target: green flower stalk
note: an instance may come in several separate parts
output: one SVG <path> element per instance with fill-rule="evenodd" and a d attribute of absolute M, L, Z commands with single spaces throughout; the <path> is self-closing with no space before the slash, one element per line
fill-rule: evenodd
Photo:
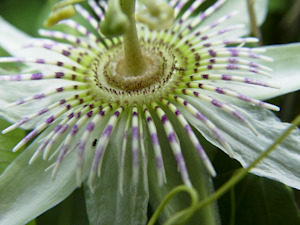
<path fill-rule="evenodd" d="M 151 8 L 142 0 L 138 7 L 145 11 L 137 11 L 137 17 L 143 24 L 134 22 L 135 1 L 108 1 L 87 1 L 97 17 L 78 4 L 73 7 L 95 29 L 91 31 L 71 19 L 57 22 L 79 32 L 78 36 L 73 34 L 50 30 L 39 29 L 39 34 L 49 39 L 37 39 L 21 47 L 25 49 L 43 49 L 57 57 L 33 57 L 1 57 L 0 63 L 17 62 L 37 65 L 38 72 L 26 72 L 15 75 L 0 75 L 0 82 L 4 84 L 41 85 L 43 91 L 29 95 L 5 105 L 5 110 L 21 107 L 29 107 L 42 101 L 40 109 L 32 112 L 1 132 L 5 134 L 19 127 L 34 123 L 34 129 L 14 147 L 13 151 L 17 151 L 41 134 L 25 152 L 32 152 L 30 159 L 25 156 L 31 167 L 45 163 L 45 174 L 51 173 L 52 182 L 70 187 L 69 192 L 85 183 L 93 194 L 99 187 L 97 177 L 108 176 L 109 154 L 113 154 L 117 159 L 116 165 L 118 172 L 118 190 L 122 197 L 130 185 L 134 191 L 143 182 L 143 192 L 148 192 L 148 177 L 154 177 L 147 169 L 147 164 L 155 164 L 156 180 L 155 184 L 161 188 L 169 182 L 170 172 L 166 168 L 170 160 L 164 157 L 166 149 L 171 150 L 183 183 L 188 187 L 193 187 L 195 181 L 190 178 L 190 169 L 185 157 L 186 151 L 196 152 L 206 169 L 198 174 L 209 172 L 212 177 L 216 176 L 216 172 L 208 156 L 197 137 L 194 127 L 213 143 L 226 152 L 230 157 L 241 159 L 241 154 L 231 140 L 235 138 L 218 127 L 230 122 L 235 125 L 237 130 L 248 130 L 242 134 L 238 132 L 236 140 L 247 138 L 255 143 L 264 132 L 261 126 L 254 124 L 250 115 L 254 115 L 258 107 L 278 111 L 279 107 L 243 94 L 243 87 L 278 90 L 280 85 L 265 80 L 271 76 L 273 70 L 261 63 L 274 61 L 270 57 L 262 55 L 265 50 L 261 48 L 250 48 L 245 45 L 259 42 L 257 38 L 241 38 L 233 36 L 224 40 L 223 36 L 245 28 L 241 24 L 226 26 L 220 26 L 236 16 L 236 12 L 223 15 L 206 25 L 201 25 L 224 4 L 226 0 L 219 0 L 199 15 L 193 14 L 205 0 L 199 0 L 190 4 L 184 0 L 173 0 L 168 3 Z M 191 149 L 184 148 L 183 143 L 188 143 Z M 52 40 L 59 38 L 62 42 Z"/>

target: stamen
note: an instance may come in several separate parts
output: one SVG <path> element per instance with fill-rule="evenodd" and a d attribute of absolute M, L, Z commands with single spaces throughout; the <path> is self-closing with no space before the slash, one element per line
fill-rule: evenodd
<path fill-rule="evenodd" d="M 50 37 L 65 40 L 73 44 L 74 45 L 79 46 L 82 48 L 90 50 L 90 53 L 89 51 L 91 57 L 96 57 L 96 56 L 101 54 L 102 50 L 97 46 L 96 45 L 92 46 L 88 42 L 73 35 L 65 33 L 58 31 L 54 31 L 39 29 L 38 31 L 40 35 L 46 37 Z"/>
<path fill-rule="evenodd" d="M 120 116 L 124 109 L 121 105 L 111 117 L 105 129 L 104 130 L 97 146 L 97 148 L 91 168 L 90 174 L 88 180 L 88 184 L 92 193 L 94 193 L 93 182 L 97 173 L 99 177 L 101 173 L 101 168 L 103 157 L 104 154 L 111 135 L 114 128 Z"/>
<path fill-rule="evenodd" d="M 7 108 L 19 105 L 30 102 L 35 100 L 44 98 L 52 95 L 58 93 L 69 91 L 87 90 L 92 85 L 88 84 L 84 84 L 82 85 L 73 85 L 61 87 L 42 93 L 36 94 L 36 95 L 25 98 L 11 103 L 5 106 L 5 108 Z"/>
<path fill-rule="evenodd" d="M 260 64 L 255 63 L 251 61 L 235 58 L 216 58 L 204 59 L 200 61 L 196 59 L 195 58 L 190 58 L 189 62 L 188 60 L 188 67 L 187 65 L 186 69 L 193 69 L 199 67 L 197 66 L 201 66 L 213 64 L 223 64 L 227 63 L 232 64 L 237 64 L 246 65 L 250 67 L 256 68 L 262 70 L 270 72 L 274 71 L 268 67 L 264 66 Z"/>
<path fill-rule="evenodd" d="M 178 94 L 183 94 L 199 98 L 200 99 L 209 103 L 234 116 L 238 119 L 245 125 L 256 135 L 258 135 L 258 133 L 255 129 L 249 122 L 245 117 L 231 107 L 220 102 L 213 98 L 195 91 L 193 91 L 185 89 L 174 89 L 174 92 Z"/>
<path fill-rule="evenodd" d="M 134 105 L 132 109 L 132 172 L 133 182 L 136 186 L 138 182 L 138 178 L 139 174 L 138 175 L 139 169 L 139 138 L 138 132 L 139 134 L 138 119 L 138 111 L 136 105 Z"/>
<path fill-rule="evenodd" d="M 181 77 L 181 81 L 186 82 L 194 81 L 207 80 L 213 80 L 211 81 L 220 80 L 226 82 L 238 82 L 255 85 L 279 89 L 280 87 L 276 85 L 270 83 L 252 79 L 243 77 L 230 75 L 220 74 L 200 74 L 202 75 L 198 75 L 186 76 L 182 78 Z"/>
<path fill-rule="evenodd" d="M 280 108 L 274 105 L 251 98 L 236 92 L 211 85 L 207 84 L 198 83 L 194 82 L 190 82 L 191 83 L 182 83 L 178 86 L 181 87 L 194 88 L 198 88 L 214 92 L 220 94 L 222 94 L 236 98 L 246 102 L 251 103 L 258 106 L 269 109 L 274 111 L 278 111 L 281 109 Z"/>
<path fill-rule="evenodd" d="M 84 27 L 81 25 L 72 20 L 64 20 L 66 21 L 61 21 L 58 23 L 66 25 L 78 31 L 83 35 L 85 36 L 98 46 L 98 47 L 102 49 L 107 47 L 104 39 L 104 43 L 100 42 L 98 38 L 92 33 Z"/>
<path fill-rule="evenodd" d="M 197 110 L 197 109 L 182 98 L 171 94 L 169 94 L 170 98 L 172 98 L 182 106 L 186 109 L 196 118 L 206 126 L 218 139 L 229 155 L 230 157 L 234 157 L 234 153 L 232 149 L 224 137 L 221 133 L 219 129 L 215 126 L 213 122 L 211 121 Z"/>
<path fill-rule="evenodd" d="M 211 176 L 215 177 L 216 176 L 216 172 L 208 157 L 206 153 L 202 147 L 196 136 L 192 130 L 192 129 L 188 123 L 181 114 L 179 110 L 171 103 L 164 99 L 162 99 L 161 102 L 170 109 L 177 118 L 180 123 L 185 130 L 189 138 L 197 151 L 202 159 L 203 162 Z"/>
<path fill-rule="evenodd" d="M 165 132 L 167 136 L 172 150 L 175 158 L 177 162 L 182 179 L 185 185 L 192 187 L 192 185 L 189 176 L 181 149 L 176 136 L 176 133 L 173 127 L 169 121 L 165 113 L 164 112 L 156 103 L 152 102 L 151 106 L 155 111 L 160 119 L 164 128 Z"/>
<path fill-rule="evenodd" d="M 122 144 L 121 157 L 120 163 L 119 176 L 119 190 L 122 196 L 123 196 L 123 190 L 124 178 L 124 174 L 125 168 L 124 170 L 125 164 L 125 156 L 127 143 L 128 135 L 129 126 L 131 119 L 132 116 L 131 111 L 128 115 L 127 121 L 125 127 L 123 140 Z"/>
<path fill-rule="evenodd" d="M 268 77 L 270 77 L 272 76 L 268 73 L 258 69 L 254 69 L 254 68 L 250 66 L 231 64 L 210 64 L 206 66 L 200 66 L 196 68 L 188 70 L 187 69 L 185 73 L 186 75 L 197 74 L 201 74 L 202 72 L 206 72 L 206 74 L 208 70 L 218 70 L 222 71 L 227 70 L 234 70 L 251 72 L 252 73 L 264 75 Z"/>
<path fill-rule="evenodd" d="M 158 181 L 158 185 L 161 186 L 165 183 L 167 182 L 166 177 L 165 171 L 162 154 L 160 145 L 157 133 L 157 130 L 150 113 L 149 112 L 145 105 L 143 105 L 143 109 L 145 114 L 145 117 L 147 121 L 147 126 L 151 137 L 152 145 L 153 148 L 156 161 L 157 177 Z"/>
<path fill-rule="evenodd" d="M 88 138 L 95 127 L 110 111 L 116 107 L 116 104 L 112 104 L 103 108 L 98 114 L 96 114 L 92 120 L 88 125 L 79 142 L 80 142 L 79 148 L 78 151 L 77 163 L 76 178 L 77 186 L 81 186 L 82 178 L 83 162 L 84 156 L 84 152 L 85 148 Z M 77 129 L 81 129 L 80 128 L 85 122 L 84 120 L 81 124 L 79 120 L 77 124 Z M 98 141 L 97 149 L 100 144 L 100 141 Z M 71 135 L 70 138 L 72 137 Z"/>

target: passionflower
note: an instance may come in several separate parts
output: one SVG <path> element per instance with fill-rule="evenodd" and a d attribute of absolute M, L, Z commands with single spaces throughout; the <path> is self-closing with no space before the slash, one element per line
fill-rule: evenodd
<path fill-rule="evenodd" d="M 224 4 L 226 0 L 220 0 L 201 13 L 194 13 L 204 1 L 174 1 L 151 8 L 145 1 L 137 7 L 137 18 L 141 23 L 136 23 L 134 15 L 135 1 L 112 1 L 88 2 L 96 17 L 79 4 L 74 6 L 77 12 L 89 23 L 93 30 L 89 30 L 72 19 L 57 21 L 80 34 L 49 30 L 38 30 L 41 35 L 50 39 L 34 39 L 21 47 L 24 51 L 35 51 L 35 57 L 21 56 L 0 58 L 1 63 L 20 62 L 31 66 L 20 74 L 0 76 L 1 85 L 12 93 L 13 89 L 24 92 L 22 98 L 12 101 L 17 96 L 7 95 L 10 103 L 4 106 L 1 113 L 12 122 L 22 114 L 22 118 L 1 132 L 5 134 L 19 127 L 34 129 L 12 149 L 16 151 L 36 138 L 24 153 L 11 164 L 1 176 L 1 206 L 4 211 L 3 223 L 17 214 L 24 214 L 15 224 L 26 222 L 62 200 L 83 183 L 87 185 L 87 203 L 101 211 L 101 216 L 90 213 L 90 220 L 94 223 L 106 221 L 122 222 L 126 216 L 128 224 L 145 223 L 148 200 L 150 191 L 150 203 L 156 206 L 167 189 L 163 186 L 178 183 L 178 168 L 182 183 L 189 187 L 198 186 L 201 181 L 191 180 L 189 173 L 217 175 L 197 136 L 198 131 L 209 141 L 246 166 L 287 126 L 275 119 L 269 110 L 279 111 L 278 107 L 251 97 L 263 89 L 272 89 L 273 97 L 281 87 L 270 78 L 273 70 L 263 64 L 274 60 L 262 54 L 266 49 L 245 47 L 245 45 L 258 42 L 256 38 L 240 38 L 235 31 L 245 29 L 243 24 L 223 26 L 238 12 L 227 13 L 206 24 L 205 20 Z M 279 180 L 291 186 L 299 187 L 299 173 L 285 178 L 286 169 L 279 171 L 275 168 L 289 163 L 273 159 L 278 155 L 271 155 L 263 164 L 254 169 L 253 173 Z M 13 202 L 10 196 L 3 196 L 17 180 L 22 186 L 13 188 L 15 193 L 28 192 Z M 127 211 L 120 212 L 127 207 L 131 212 L 142 211 L 139 215 L 125 215 Z M 116 219 L 105 212 L 116 207 Z M 292 141 L 299 143 L 295 137 L 300 134 L 296 130 Z M 288 150 L 284 143 L 278 152 Z M 34 193 L 38 195 L 36 199 L 27 199 Z M 38 204 L 39 210 L 29 211 Z M 292 158 L 299 161 L 299 154 Z M 296 147 L 290 147 L 290 151 L 296 151 Z M 95 201 L 95 194 L 101 197 Z M 60 10 L 59 17 L 65 12 Z"/>

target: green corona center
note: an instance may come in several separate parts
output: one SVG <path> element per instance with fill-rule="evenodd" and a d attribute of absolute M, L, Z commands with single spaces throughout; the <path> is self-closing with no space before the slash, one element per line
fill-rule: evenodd
<path fill-rule="evenodd" d="M 109 1 L 108 10 L 106 14 L 106 18 L 99 27 L 105 32 L 112 35 L 116 32 L 116 24 L 124 24 L 124 32 L 122 35 L 122 43 L 115 46 L 111 46 L 107 52 L 102 55 L 96 70 L 97 71 L 96 75 L 97 85 L 111 91 L 115 93 L 125 92 L 130 93 L 133 91 L 143 93 L 155 92 L 155 90 L 160 89 L 165 86 L 175 70 L 176 63 L 174 53 L 171 48 L 168 47 L 167 43 L 164 43 L 157 41 L 146 40 L 136 34 L 143 33 L 143 28 L 138 32 L 137 31 L 135 16 L 135 0 L 120 0 Z M 153 14 L 160 19 L 161 14 L 165 15 L 164 11 L 164 7 L 155 6 L 157 12 Z M 170 20 L 173 20 L 173 13 L 169 13 Z"/>
<path fill-rule="evenodd" d="M 141 41 L 141 50 L 146 69 L 139 74 L 133 76 L 127 69 L 124 57 L 124 51 L 121 45 L 115 46 L 101 56 L 96 76 L 98 81 L 109 89 L 111 88 L 117 91 L 129 92 L 134 90 L 139 91 L 144 90 L 143 93 L 159 89 L 166 86 L 175 73 L 177 74 L 176 65 L 178 58 L 182 58 L 178 51 L 175 52 L 164 43 L 152 43 Z"/>
<path fill-rule="evenodd" d="M 162 59 L 155 53 L 144 52 L 143 57 L 145 64 L 145 70 L 141 73 L 135 76 L 130 73 L 130 71 L 127 71 L 126 64 L 124 57 L 115 57 L 113 58 L 105 64 L 103 73 L 108 84 L 113 87 L 128 91 L 133 90 L 142 89 L 153 85 L 158 82 L 161 78 L 165 76 L 163 69 L 165 65 L 164 59 Z"/>

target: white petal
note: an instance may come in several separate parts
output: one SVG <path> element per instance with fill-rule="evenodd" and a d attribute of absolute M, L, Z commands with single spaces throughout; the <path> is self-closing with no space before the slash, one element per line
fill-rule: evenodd
<path fill-rule="evenodd" d="M 257 157 L 271 145 L 274 141 L 291 124 L 287 123 L 283 123 L 269 110 L 249 105 L 238 100 L 229 100 L 229 98 L 223 98 L 227 101 L 236 104 L 246 111 L 249 116 L 249 121 L 255 128 L 259 134 L 258 138 L 247 128 L 239 123 L 233 116 L 218 109 L 210 104 L 198 101 L 189 97 L 185 97 L 189 103 L 194 104 L 198 110 L 214 122 L 223 133 L 227 141 L 235 153 L 235 158 L 245 167 L 249 166 Z M 299 129 L 293 131 L 277 148 L 260 163 L 251 172 L 257 175 L 267 177 L 271 179 L 276 180 L 294 188 L 300 189 L 300 176 L 298 168 L 300 161 L 300 155 L 299 151 L 300 141 L 300 133 Z M 210 132 L 198 121 L 187 113 L 184 114 L 192 125 L 209 141 L 226 152 L 211 132 Z"/>
<path fill-rule="evenodd" d="M 5 119 L 12 123 L 16 122 L 23 118 L 40 110 L 59 100 L 64 99 L 72 93 L 60 93 L 29 103 L 31 105 L 25 104 L 9 108 L 3 108 L 8 104 L 15 101 L 31 96 L 35 95 L 39 93 L 44 93 L 45 91 L 54 89 L 72 83 L 69 81 L 61 80 L 57 81 L 43 80 L 38 81 L 12 82 L 4 82 L 0 83 L 0 93 L 1 97 L 0 102 L 0 117 Z M 21 127 L 24 129 L 32 129 L 41 121 L 46 119 L 53 112 L 49 112 L 33 120 L 26 123 Z"/>
<path fill-rule="evenodd" d="M 201 27 L 207 25 L 215 21 L 222 16 L 226 15 L 234 11 L 238 10 L 238 14 L 234 16 L 227 21 L 216 27 L 215 29 L 225 28 L 231 25 L 240 24 L 245 24 L 244 28 L 229 32 L 221 36 L 224 38 L 233 38 L 242 36 L 250 33 L 250 25 L 249 12 L 247 6 L 247 0 L 227 0 L 218 10 L 206 19 L 201 23 Z M 256 18 L 258 26 L 262 25 L 266 17 L 268 9 L 268 0 L 256 0 L 254 4 L 254 10 L 256 14 Z"/>
<path fill-rule="evenodd" d="M 6 21 L 0 16 L 0 29 L 1 33 L 0 38 L 0 46 L 8 52 L 13 56 L 18 57 L 28 57 L 46 59 L 58 60 L 60 61 L 67 62 L 71 64 L 78 65 L 71 60 L 61 54 L 42 48 L 37 47 L 31 48 L 32 47 L 22 49 L 23 46 L 29 44 L 33 43 L 37 41 L 43 40 L 44 39 L 33 38 L 16 28 Z M 33 65 L 43 71 L 43 67 L 46 69 L 44 66 L 40 66 L 36 64 L 28 63 L 28 65 Z M 51 67 L 52 66 L 47 66 L 47 72 Z"/>
<path fill-rule="evenodd" d="M 20 156 L 16 158 L 4 172 L 0 175 L 0 210 L 1 208 L 0 224 L 6 224 L 15 225 L 24 224 L 35 218 L 42 213 L 60 202 L 68 196 L 76 188 L 75 175 L 76 161 L 77 155 L 75 150 L 65 158 L 57 175 L 55 181 L 51 181 L 51 171 L 44 172 L 45 169 L 54 162 L 53 160 L 49 162 L 41 160 L 41 157 L 34 162 L 31 166 L 28 165 L 28 161 L 40 143 L 41 139 L 47 135 L 54 127 L 56 125 L 53 125 L 35 140 Z M 76 138 L 78 139 L 81 134 L 79 131 Z M 59 143 L 56 144 L 56 148 L 59 144 Z"/>
<path fill-rule="evenodd" d="M 300 89 L 300 43 L 292 43 L 294 44 L 276 45 L 264 47 L 267 51 L 263 54 L 273 58 L 275 62 L 265 62 L 261 61 L 260 63 L 273 69 L 274 70 L 271 74 L 272 78 L 265 77 L 254 75 L 253 78 L 272 83 L 280 87 L 280 89 L 267 88 L 257 87 L 241 87 L 242 90 L 240 90 L 242 93 L 251 97 L 263 100 L 273 98 L 277 96 L 292 92 Z"/>
<path fill-rule="evenodd" d="M 149 197 L 148 188 L 148 178 L 144 172 L 148 164 L 143 164 L 141 157 L 140 159 L 139 181 L 137 186 L 132 182 L 131 165 L 131 148 L 130 137 L 128 140 L 126 154 L 124 175 L 123 196 L 121 195 L 119 187 L 119 166 L 120 161 L 123 137 L 125 129 L 125 125 L 127 118 L 127 113 L 123 113 L 112 135 L 112 139 L 109 144 L 106 150 L 102 166 L 100 178 L 96 178 L 93 186 L 95 193 L 91 193 L 89 187 L 85 187 L 86 207 L 90 223 L 95 225 L 102 224 L 146 224 L 147 220 L 147 213 Z"/>

